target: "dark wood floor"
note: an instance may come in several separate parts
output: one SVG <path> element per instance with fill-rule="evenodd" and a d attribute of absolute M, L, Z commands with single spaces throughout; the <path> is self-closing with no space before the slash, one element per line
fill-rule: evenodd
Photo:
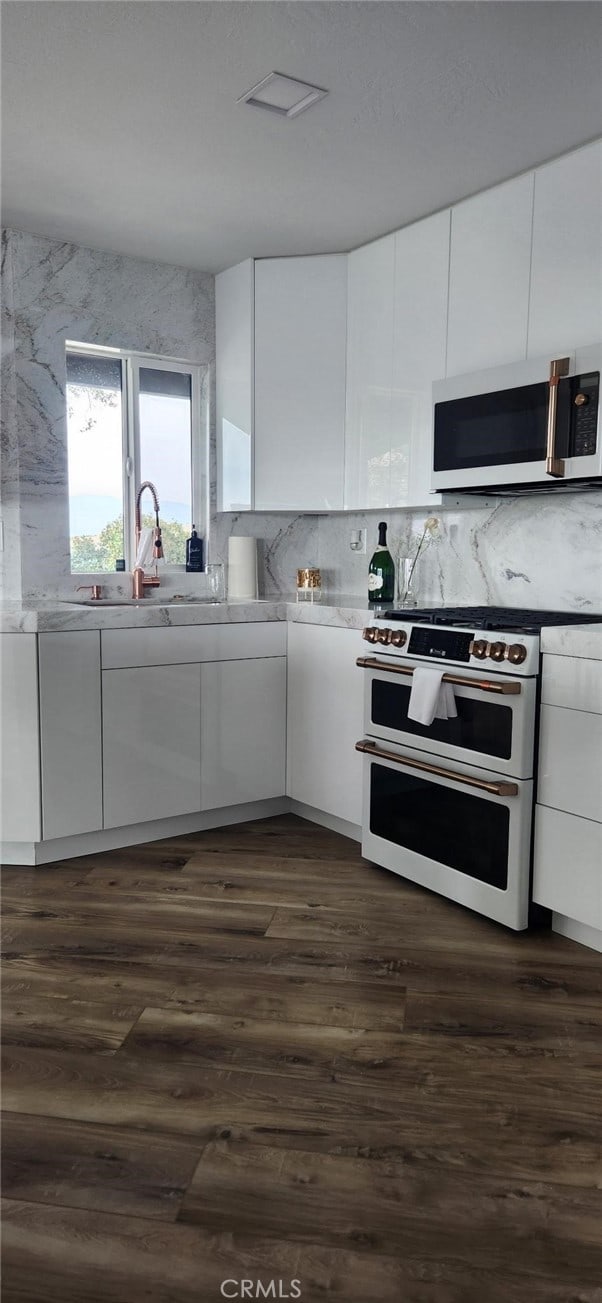
<path fill-rule="evenodd" d="M 552 934 L 516 936 L 362 861 L 356 844 L 290 816 L 35 869 L 4 869 L 4 1303 L 219 1303 L 223 1297 L 296 1297 L 289 1282 L 299 1280 L 302 1303 L 595 1303 L 602 1299 L 601 1163 L 602 966 L 598 955 Z"/>

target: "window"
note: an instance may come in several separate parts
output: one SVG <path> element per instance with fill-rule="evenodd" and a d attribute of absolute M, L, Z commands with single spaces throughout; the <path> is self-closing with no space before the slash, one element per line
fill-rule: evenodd
<path fill-rule="evenodd" d="M 127 569 L 133 568 L 135 499 L 139 485 L 146 480 L 154 482 L 159 498 L 164 555 L 166 565 L 185 565 L 185 543 L 193 521 L 199 533 L 206 534 L 206 444 L 201 448 L 200 396 L 201 368 L 169 360 L 67 343 L 66 375 L 71 572 L 102 573 L 113 571 L 119 558 L 124 558 Z M 150 494 L 142 495 L 142 525 L 155 525 Z"/>

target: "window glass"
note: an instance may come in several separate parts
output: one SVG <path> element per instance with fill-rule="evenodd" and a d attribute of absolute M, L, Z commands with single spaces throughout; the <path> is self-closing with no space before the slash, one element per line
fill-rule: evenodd
<path fill-rule="evenodd" d="M 115 570 L 116 559 L 124 555 L 122 394 L 122 364 L 120 359 L 67 353 L 67 392 L 68 469 L 71 567 L 73 572 L 106 572 Z"/>
<path fill-rule="evenodd" d="M 191 527 L 192 477 L 191 455 L 192 445 L 192 387 L 190 374 L 158 368 L 139 367 L 139 413 L 140 481 L 151 480 L 156 486 L 159 498 L 164 556 L 167 564 L 185 564 L 185 544 Z M 143 525 L 154 525 L 154 516 L 148 512 L 150 497 L 143 495 Z M 197 528 L 202 529 L 202 522 L 197 522 Z"/>

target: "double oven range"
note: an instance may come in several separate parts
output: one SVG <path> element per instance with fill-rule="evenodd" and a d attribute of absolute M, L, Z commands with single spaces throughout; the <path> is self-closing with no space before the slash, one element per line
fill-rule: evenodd
<path fill-rule="evenodd" d="M 364 756 L 362 853 L 370 860 L 518 931 L 529 924 L 533 807 L 535 797 L 541 627 L 600 620 L 602 616 L 511 609 L 459 607 L 455 608 L 382 611 L 362 633 L 366 652 L 356 661 L 365 674 L 365 736 L 355 746 Z M 413 671 L 425 664 L 444 671 L 444 681 L 453 684 L 457 716 L 423 725 L 408 717 Z"/>

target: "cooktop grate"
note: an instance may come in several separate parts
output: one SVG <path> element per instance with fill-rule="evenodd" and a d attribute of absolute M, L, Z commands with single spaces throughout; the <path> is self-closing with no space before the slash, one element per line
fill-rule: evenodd
<path fill-rule="evenodd" d="M 533 609 L 475 606 L 451 606 L 436 608 L 409 608 L 397 610 L 388 610 L 382 613 L 382 618 L 410 623 L 424 623 L 434 625 L 444 625 L 496 631 L 519 631 L 538 634 L 545 627 L 598 622 L 602 622 L 602 613 L 556 612 Z"/>

